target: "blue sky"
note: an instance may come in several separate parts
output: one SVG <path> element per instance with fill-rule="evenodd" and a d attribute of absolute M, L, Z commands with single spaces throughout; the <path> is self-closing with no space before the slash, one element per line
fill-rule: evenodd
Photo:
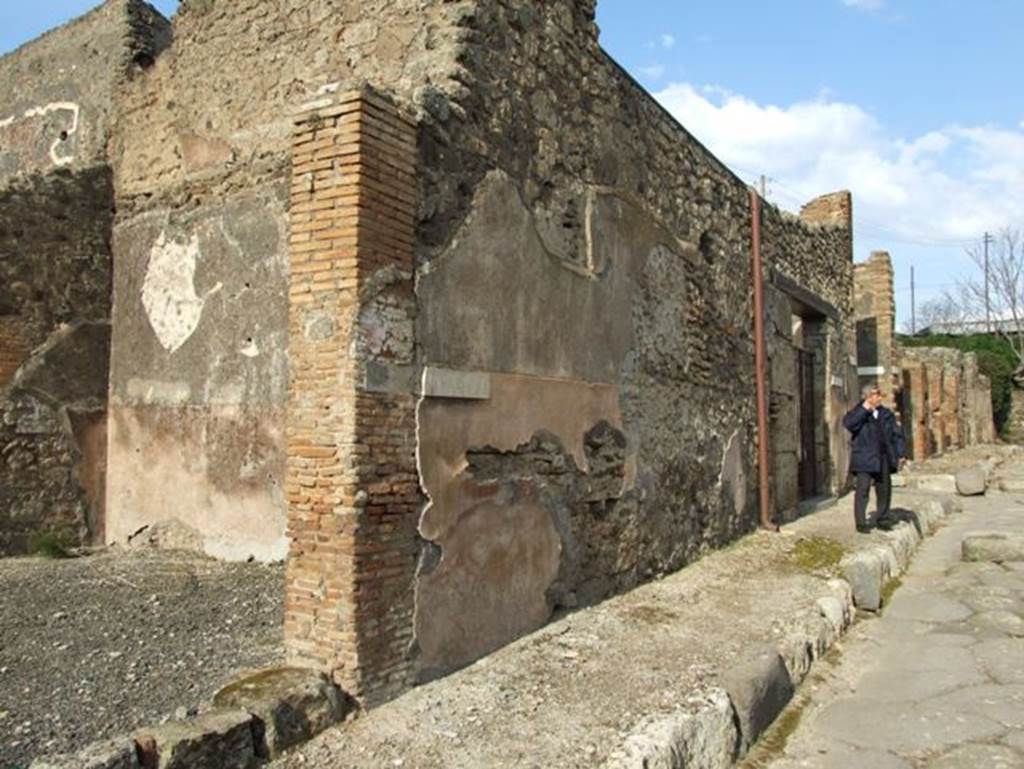
<path fill-rule="evenodd" d="M 916 265 L 919 303 L 975 270 L 963 251 L 987 230 L 1024 225 L 1024 105 L 1017 82 L 1024 29 L 1024 3 L 1016 0 L 786 0 L 758 4 L 747 0 L 599 0 L 602 44 L 701 140 L 748 181 L 767 174 L 769 199 L 790 210 L 817 194 L 846 187 L 854 191 L 857 260 L 882 247 L 894 254 L 900 320 L 909 318 L 909 268 Z M 35 0 L 31 3 L 4 2 L 0 12 L 0 53 L 94 6 L 93 0 Z M 155 3 L 168 16 L 178 4 L 172 0 Z"/>

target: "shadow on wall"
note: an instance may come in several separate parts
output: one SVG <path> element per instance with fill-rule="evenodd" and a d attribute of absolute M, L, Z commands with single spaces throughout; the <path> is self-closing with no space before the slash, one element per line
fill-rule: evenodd
<path fill-rule="evenodd" d="M 857 358 L 859 366 L 866 367 L 876 367 L 880 365 L 878 331 L 878 322 L 876 318 L 868 318 L 856 321 Z"/>
<path fill-rule="evenodd" d="M 0 254 L 7 258 L 0 258 L 0 553 L 24 553 L 38 534 L 51 534 L 69 547 L 101 541 L 103 535 L 106 450 L 106 413 L 110 333 L 109 321 L 111 265 L 109 237 L 113 192 L 108 168 L 77 171 L 62 169 L 49 174 L 18 178 L 0 191 Z"/>

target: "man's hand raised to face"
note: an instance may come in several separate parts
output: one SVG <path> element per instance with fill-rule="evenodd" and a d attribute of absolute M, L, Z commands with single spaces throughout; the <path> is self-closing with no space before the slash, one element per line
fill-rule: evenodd
<path fill-rule="evenodd" d="M 874 410 L 883 402 L 883 395 L 878 391 L 874 391 L 863 401 L 864 408 L 870 411 Z"/>

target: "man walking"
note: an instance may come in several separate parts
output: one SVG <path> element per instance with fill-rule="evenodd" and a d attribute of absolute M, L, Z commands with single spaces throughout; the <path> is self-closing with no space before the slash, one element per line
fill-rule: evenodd
<path fill-rule="evenodd" d="M 896 522 L 891 515 L 891 473 L 897 471 L 906 457 L 905 440 L 893 412 L 882 405 L 883 395 L 878 385 L 865 386 L 862 394 L 863 400 L 844 416 L 843 424 L 852 436 L 851 472 L 855 474 L 855 490 L 854 509 L 857 532 L 868 533 L 873 527 L 867 518 L 866 512 L 870 488 L 874 484 L 877 510 L 873 525 L 883 529 L 890 529 Z"/>

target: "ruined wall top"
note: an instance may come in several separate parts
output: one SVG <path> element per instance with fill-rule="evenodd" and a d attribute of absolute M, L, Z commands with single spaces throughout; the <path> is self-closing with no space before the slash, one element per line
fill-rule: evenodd
<path fill-rule="evenodd" d="M 892 262 L 888 252 L 878 251 L 872 253 L 869 259 L 854 266 L 854 308 L 857 327 L 858 362 L 862 370 L 862 376 L 879 377 L 892 373 L 898 357 L 895 338 L 895 324 L 896 312 Z"/>
<path fill-rule="evenodd" d="M 839 191 L 818 197 L 803 206 L 800 213 L 800 217 L 805 223 L 831 225 L 852 228 L 852 194 L 848 191 Z"/>
<path fill-rule="evenodd" d="M 85 167 L 104 162 L 115 99 L 119 86 L 137 69 L 147 67 L 170 41 L 170 23 L 142 0 L 109 0 L 89 13 L 47 33 L 0 58 L 0 82 L 5 83 L 0 95 L 0 183 L 18 174 L 44 172 L 63 167 Z"/>

